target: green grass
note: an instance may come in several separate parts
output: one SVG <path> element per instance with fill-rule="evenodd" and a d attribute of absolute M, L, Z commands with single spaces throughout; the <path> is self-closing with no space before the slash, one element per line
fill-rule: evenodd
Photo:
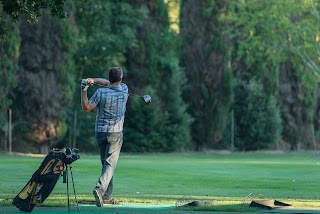
<path fill-rule="evenodd" d="M 214 205 L 201 207 L 189 208 L 187 210 L 233 212 L 237 211 L 246 212 L 258 211 L 248 206 L 252 200 L 261 199 L 274 199 L 289 203 L 296 207 L 320 207 L 320 157 L 318 153 L 245 153 L 223 154 L 200 154 L 196 153 L 180 154 L 151 154 L 139 155 L 121 154 L 115 175 L 114 197 L 123 202 L 134 202 L 170 204 L 189 202 L 193 200 L 211 200 L 215 201 Z M 0 199 L 13 198 L 24 186 L 34 172 L 38 168 L 44 157 L 37 157 L 18 155 L 2 155 L 0 157 L 0 169 L 1 175 L 0 190 Z M 78 200 L 93 200 L 92 192 L 101 170 L 100 162 L 98 156 L 81 154 L 81 158 L 72 164 L 73 176 Z M 51 194 L 42 206 L 50 207 L 63 206 L 67 205 L 66 187 L 61 178 Z M 12 201 L 0 201 L 0 206 L 9 206 Z M 71 202 L 73 202 L 73 191 L 71 184 L 69 188 L 71 194 Z M 176 212 L 187 209 L 179 208 Z"/>

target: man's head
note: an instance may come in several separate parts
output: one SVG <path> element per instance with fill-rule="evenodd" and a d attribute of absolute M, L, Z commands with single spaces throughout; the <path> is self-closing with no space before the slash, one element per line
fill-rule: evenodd
<path fill-rule="evenodd" d="M 114 67 L 110 69 L 109 72 L 109 79 L 110 83 L 113 83 L 121 81 L 123 77 L 123 72 L 121 68 L 119 67 Z"/>

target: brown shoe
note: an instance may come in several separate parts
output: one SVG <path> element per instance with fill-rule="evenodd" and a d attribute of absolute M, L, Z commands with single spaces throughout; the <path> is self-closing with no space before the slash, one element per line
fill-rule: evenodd
<path fill-rule="evenodd" d="M 119 202 L 113 198 L 109 199 L 104 199 L 103 202 L 105 204 L 117 205 L 121 205 L 120 202 Z"/>
<path fill-rule="evenodd" d="M 103 202 L 102 197 L 100 193 L 97 189 L 94 189 L 93 192 L 93 194 L 95 198 L 95 202 L 96 206 L 101 207 L 103 206 Z"/>

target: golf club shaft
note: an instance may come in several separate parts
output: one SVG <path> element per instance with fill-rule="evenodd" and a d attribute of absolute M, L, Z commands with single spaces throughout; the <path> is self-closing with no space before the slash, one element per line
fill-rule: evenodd
<path fill-rule="evenodd" d="M 119 90 L 111 88 L 110 89 L 125 93 L 129 95 L 136 96 L 140 98 L 142 98 L 142 100 L 143 100 L 145 104 L 147 104 L 151 103 L 151 97 L 148 95 L 141 96 L 136 94 L 131 93 L 124 91 Z"/>
<path fill-rule="evenodd" d="M 114 90 L 120 92 L 125 93 L 131 96 L 132 96 L 143 97 L 137 94 L 131 93 L 125 91 L 117 90 L 118 89 L 108 87 L 109 89 Z"/>

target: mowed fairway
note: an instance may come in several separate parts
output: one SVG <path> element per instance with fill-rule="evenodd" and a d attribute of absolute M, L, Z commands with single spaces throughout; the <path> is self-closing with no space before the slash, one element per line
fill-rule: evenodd
<path fill-rule="evenodd" d="M 248 208 L 250 201 L 258 199 L 273 199 L 292 204 L 295 208 L 307 207 L 320 208 L 320 155 L 316 153 L 267 153 L 262 153 L 205 154 L 201 153 L 149 154 L 133 155 L 121 153 L 115 176 L 114 197 L 124 203 L 136 203 L 169 204 L 173 206 L 181 202 L 189 202 L 193 200 L 204 200 L 215 201 L 213 206 L 191 208 L 194 210 L 223 211 L 240 211 L 247 212 L 255 208 Z M 0 169 L 1 175 L 0 190 L 0 204 L 2 208 L 10 206 L 10 200 L 2 200 L 12 198 L 21 190 L 45 157 L 37 157 L 21 155 L 2 155 L 0 157 Z M 99 157 L 95 155 L 80 154 L 82 158 L 71 164 L 78 201 L 93 200 L 92 192 L 101 170 Z M 67 196 L 66 185 L 60 179 L 52 193 L 40 208 L 35 207 L 33 211 L 47 207 L 51 212 L 52 207 L 65 207 L 67 203 Z M 72 185 L 69 180 L 70 199 L 74 206 L 74 199 Z M 173 213 L 180 211 L 173 209 Z"/>

